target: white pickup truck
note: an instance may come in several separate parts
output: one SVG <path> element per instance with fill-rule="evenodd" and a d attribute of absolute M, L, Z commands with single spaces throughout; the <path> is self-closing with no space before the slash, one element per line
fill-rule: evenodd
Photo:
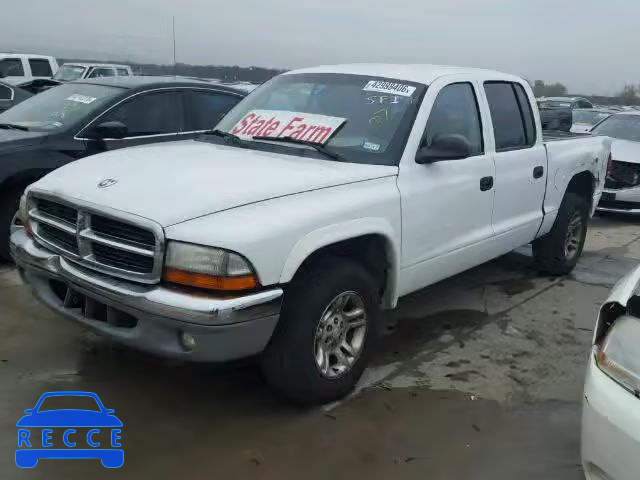
<path fill-rule="evenodd" d="M 53 310 L 123 344 L 168 357 L 198 361 L 217 361 L 259 355 L 266 378 L 280 393 L 297 402 L 326 402 L 349 393 L 366 367 L 384 310 L 393 309 L 403 296 L 532 242 L 534 257 L 542 271 L 564 275 L 574 267 L 582 251 L 589 219 L 601 195 L 610 148 L 609 138 L 592 136 L 543 139 L 535 99 L 528 84 L 520 78 L 497 72 L 454 67 L 403 65 L 350 65 L 297 70 L 277 77 L 250 94 L 213 130 L 199 139 L 106 152 L 62 167 L 30 186 L 21 202 L 20 216 L 25 227 L 12 233 L 12 254 L 37 296 Z"/>

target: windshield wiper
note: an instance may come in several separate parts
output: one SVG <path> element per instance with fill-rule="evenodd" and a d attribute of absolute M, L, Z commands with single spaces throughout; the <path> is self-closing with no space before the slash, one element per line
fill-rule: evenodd
<path fill-rule="evenodd" d="M 214 129 L 202 133 L 205 135 L 212 135 L 220 137 L 226 140 L 230 140 L 237 143 L 241 141 L 242 139 L 236 135 L 233 134 L 219 129 Z"/>
<path fill-rule="evenodd" d="M 256 136 L 252 136 L 252 140 L 261 140 L 288 143 L 306 146 L 310 147 L 330 158 L 337 161 L 344 161 L 345 159 L 339 154 L 328 149 L 322 144 L 306 140 L 296 139 L 290 136 L 284 137 Z"/>
<path fill-rule="evenodd" d="M 9 129 L 25 131 L 29 131 L 29 128 L 21 125 L 8 123 L 0 123 L 0 128 L 5 129 Z"/>

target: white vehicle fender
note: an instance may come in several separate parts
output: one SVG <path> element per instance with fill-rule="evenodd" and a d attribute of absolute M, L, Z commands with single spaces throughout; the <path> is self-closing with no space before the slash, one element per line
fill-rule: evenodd
<path fill-rule="evenodd" d="M 399 264 L 399 233 L 395 231 L 391 224 L 383 218 L 366 217 L 333 224 L 319 228 L 310 232 L 298 240 L 290 252 L 284 264 L 280 279 L 280 284 L 290 282 L 304 261 L 315 252 L 324 247 L 343 241 L 367 235 L 379 235 L 384 236 L 387 259 L 389 263 L 387 279 L 383 304 L 392 309 L 397 302 L 397 283 Z"/>

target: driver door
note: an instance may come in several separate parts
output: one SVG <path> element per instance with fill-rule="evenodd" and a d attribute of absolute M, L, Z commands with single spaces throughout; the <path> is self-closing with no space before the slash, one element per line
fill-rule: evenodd
<path fill-rule="evenodd" d="M 470 148 L 469 156 L 463 159 L 436 161 L 426 164 L 417 164 L 414 158 L 406 159 L 401 163 L 398 181 L 402 202 L 402 269 L 400 296 L 455 274 L 481 262 L 478 257 L 491 258 L 486 245 L 493 234 L 492 215 L 494 196 L 493 181 L 495 170 L 492 156 L 485 153 L 483 127 L 478 101 L 477 84 L 467 81 L 445 84 L 436 94 L 419 147 L 429 147 L 435 138 L 441 135 L 455 135 L 464 137 Z M 432 85 L 430 95 L 438 86 Z"/>

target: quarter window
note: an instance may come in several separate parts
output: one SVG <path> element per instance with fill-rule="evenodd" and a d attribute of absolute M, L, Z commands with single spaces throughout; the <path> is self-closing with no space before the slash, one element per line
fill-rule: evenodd
<path fill-rule="evenodd" d="M 423 146 L 430 147 L 435 137 L 442 135 L 461 135 L 468 141 L 471 148 L 471 155 L 478 155 L 483 153 L 482 131 L 478 106 L 473 87 L 470 83 L 458 83 L 446 86 L 438 93 L 427 122 Z"/>
<path fill-rule="evenodd" d="M 46 59 L 29 59 L 29 63 L 33 77 L 51 77 L 53 74 L 49 61 Z"/>
<path fill-rule="evenodd" d="M 212 92 L 196 91 L 192 91 L 190 97 L 190 103 L 189 116 L 191 120 L 190 130 L 205 130 L 212 129 L 222 118 L 229 110 L 239 102 L 240 98 L 235 96 Z"/>
<path fill-rule="evenodd" d="M 535 129 L 530 105 L 527 97 L 520 85 L 508 82 L 486 82 L 484 87 L 492 119 L 496 151 L 503 151 L 529 147 L 535 143 Z M 521 89 L 520 94 L 517 86 Z"/>
<path fill-rule="evenodd" d="M 97 120 L 97 124 L 114 120 L 122 123 L 128 127 L 128 137 L 137 137 L 141 136 L 178 133 L 181 126 L 181 110 L 179 104 L 179 98 L 177 92 L 160 92 L 137 95 Z"/>

